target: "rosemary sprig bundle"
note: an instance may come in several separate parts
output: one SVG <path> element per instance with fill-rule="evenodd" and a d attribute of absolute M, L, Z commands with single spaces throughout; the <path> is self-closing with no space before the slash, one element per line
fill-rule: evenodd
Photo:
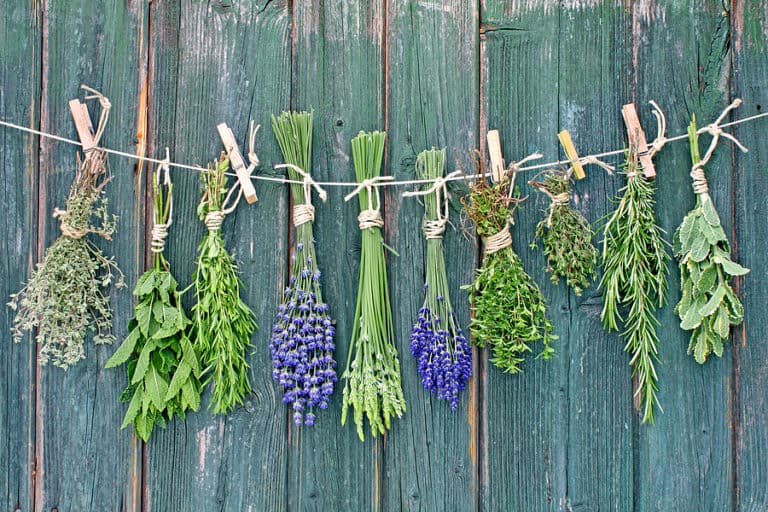
<path fill-rule="evenodd" d="M 532 351 L 531 344 L 541 341 L 543 345 L 539 357 L 549 359 L 555 354 L 551 342 L 557 338 L 553 333 L 553 327 L 546 315 L 546 302 L 535 282 L 525 271 L 521 260 L 511 246 L 512 240 L 509 231 L 510 221 L 519 203 L 519 199 L 516 194 L 510 197 L 509 191 L 514 173 L 507 173 L 499 182 L 492 184 L 481 178 L 472 187 L 468 198 L 461 199 L 469 216 L 475 224 L 477 232 L 484 240 L 484 254 L 482 264 L 476 273 L 474 283 L 463 288 L 470 292 L 469 300 L 475 312 L 470 325 L 473 343 L 479 347 L 491 346 L 493 350 L 491 362 L 505 372 L 519 373 L 526 353 Z M 477 176 L 486 174 L 485 163 L 478 157 L 474 157 Z"/>
<path fill-rule="evenodd" d="M 119 398 L 129 404 L 121 429 L 132 423 L 136 435 L 144 441 L 148 441 L 155 425 L 163 426 L 177 414 L 183 419 L 188 408 L 197 411 L 200 405 L 201 381 L 201 369 L 197 355 L 189 336 L 191 324 L 181 304 L 181 294 L 163 252 L 172 209 L 172 187 L 166 167 L 165 193 L 161 186 L 158 171 L 158 179 L 153 181 L 154 219 L 152 247 L 153 265 L 139 279 L 133 292 L 137 300 L 133 316 L 129 323 L 129 333 L 123 343 L 106 363 L 106 369 L 126 364 L 129 383 Z"/>
<path fill-rule="evenodd" d="M 235 259 L 226 249 L 220 228 L 225 216 L 229 211 L 225 206 L 228 189 L 226 172 L 229 168 L 229 160 L 222 154 L 216 162 L 201 173 L 203 193 L 198 209 L 198 215 L 205 223 L 208 230 L 199 246 L 197 263 L 193 278 L 197 301 L 193 308 L 195 336 L 206 378 L 203 384 L 214 383 L 210 407 L 214 413 L 225 413 L 243 403 L 245 397 L 251 390 L 248 377 L 248 365 L 246 359 L 246 351 L 251 345 L 250 338 L 257 327 L 254 314 L 240 298 L 240 288 L 244 286 L 239 276 Z"/>
<path fill-rule="evenodd" d="M 337 379 L 334 340 L 335 328 L 327 304 L 323 302 L 320 281 L 321 273 L 318 266 L 313 235 L 314 210 L 312 206 L 309 185 L 291 184 L 293 207 L 293 221 L 296 231 L 296 242 L 292 258 L 292 266 L 289 284 L 285 289 L 272 331 L 270 346 L 273 366 L 273 378 L 283 389 L 283 402 L 292 405 L 294 424 L 312 426 L 316 418 L 314 408 L 326 409 Z M 291 180 L 300 181 L 309 176 L 311 165 L 313 116 L 311 112 L 284 112 L 278 117 L 272 117 L 272 127 L 288 167 L 288 175 Z"/>
<path fill-rule="evenodd" d="M 123 275 L 113 257 L 105 257 L 100 249 L 85 236 L 92 233 L 109 241 L 116 228 L 117 216 L 109 214 L 104 188 L 110 180 L 107 169 L 106 154 L 97 147 L 88 154 L 83 162 L 78 159 L 77 168 L 66 204 L 66 210 L 55 209 L 53 215 L 59 219 L 62 234 L 46 251 L 43 259 L 37 266 L 26 285 L 18 292 L 11 295 L 8 306 L 16 312 L 12 329 L 14 341 L 19 342 L 26 331 L 36 330 L 35 341 L 41 345 L 39 360 L 44 365 L 50 361 L 56 366 L 66 369 L 85 357 L 84 342 L 87 332 L 94 333 L 93 340 L 95 344 L 111 343 L 115 337 L 110 333 L 112 313 L 107 289 L 114 281 L 117 288 L 124 286 Z"/>
<path fill-rule="evenodd" d="M 377 131 L 371 132 L 361 132 L 351 141 L 354 165 L 357 181 L 361 184 L 357 192 L 361 212 L 358 218 L 362 239 L 358 290 L 354 324 L 346 369 L 343 375 L 344 385 L 341 424 L 345 424 L 349 407 L 353 408 L 354 420 L 359 438 L 364 441 L 363 423 L 366 416 L 373 436 L 387 431 L 393 416 L 401 417 L 407 408 L 401 385 L 401 374 L 397 351 L 394 344 L 394 334 L 384 254 L 384 243 L 381 231 L 383 221 L 380 212 L 380 200 L 377 187 L 370 181 L 380 177 L 386 133 Z"/>
<path fill-rule="evenodd" d="M 547 213 L 547 217 L 538 223 L 532 248 L 537 247 L 537 241 L 541 240 L 543 250 L 548 260 L 547 271 L 551 273 L 551 281 L 556 284 L 562 277 L 578 297 L 595 277 L 598 252 L 592 242 L 594 233 L 587 219 L 570 204 L 570 184 L 567 176 L 556 172 L 548 172 L 543 183 L 531 181 L 529 183 L 544 192 L 551 200 Z"/>
<path fill-rule="evenodd" d="M 729 243 L 709 193 L 699 149 L 695 115 L 689 126 L 688 131 L 693 166 L 694 190 L 696 197 L 696 206 L 685 217 L 675 232 L 673 241 L 674 251 L 679 263 L 681 274 L 681 298 L 675 309 L 681 320 L 680 327 L 685 330 L 692 330 L 688 351 L 698 363 L 703 364 L 711 352 L 721 358 L 723 351 L 723 344 L 727 341 L 731 325 L 737 325 L 743 321 L 743 307 L 729 283 L 731 277 L 745 275 L 750 270 L 731 260 Z"/>
<path fill-rule="evenodd" d="M 418 318 L 410 333 L 410 351 L 418 363 L 418 371 L 424 388 L 437 395 L 438 400 L 448 400 L 452 410 L 457 410 L 459 392 L 464 390 L 472 373 L 472 356 L 469 344 L 460 327 L 450 299 L 444 256 L 443 235 L 447 221 L 448 201 L 447 190 L 439 183 L 435 189 L 427 192 L 424 198 L 425 213 L 422 226 L 427 242 L 425 293 L 425 301 L 418 313 Z M 416 159 L 416 174 L 419 179 L 435 180 L 444 176 L 445 150 L 432 149 L 421 152 Z"/>
<path fill-rule="evenodd" d="M 602 262 L 605 271 L 598 288 L 602 289 L 604 304 L 601 316 L 605 330 L 619 330 L 619 324 L 623 323 L 620 335 L 626 340 L 625 350 L 631 354 L 630 363 L 636 382 L 635 394 L 642 408 L 642 421 L 653 423 L 654 419 L 654 407 L 660 407 L 657 395 L 659 379 L 654 365 L 659 359 L 656 310 L 666 304 L 668 255 L 662 229 L 658 226 L 654 210 L 655 184 L 641 175 L 636 151 L 631 147 L 627 152 L 623 172 L 628 178 L 617 207 L 605 224 L 603 233 Z"/>

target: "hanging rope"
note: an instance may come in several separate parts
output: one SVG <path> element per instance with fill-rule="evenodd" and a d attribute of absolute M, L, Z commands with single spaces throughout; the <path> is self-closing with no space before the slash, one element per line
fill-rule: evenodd
<path fill-rule="evenodd" d="M 360 212 L 358 216 L 358 224 L 360 230 L 375 227 L 383 227 L 384 223 L 380 212 L 381 200 L 380 202 L 379 183 L 395 180 L 390 176 L 380 176 L 364 180 L 358 184 L 356 188 L 343 199 L 346 202 L 358 195 L 361 191 L 366 190 L 368 207 Z M 376 206 L 374 209 L 372 195 L 375 191 Z"/>
<path fill-rule="evenodd" d="M 311 189 L 314 187 L 323 202 L 327 201 L 327 192 L 312 178 L 310 174 L 299 167 L 289 163 L 274 165 L 274 169 L 287 168 L 291 169 L 303 177 L 303 192 L 304 202 L 293 206 L 292 212 L 293 224 L 297 227 L 308 222 L 313 222 L 315 209 L 311 201 Z"/>
<path fill-rule="evenodd" d="M 403 192 L 402 197 L 408 197 L 425 196 L 435 192 L 437 207 L 437 219 L 429 219 L 425 216 L 422 222 L 422 230 L 426 239 L 442 239 L 449 219 L 449 205 L 450 195 L 447 188 L 447 183 L 457 177 L 463 175 L 463 171 L 457 170 L 445 176 L 436 178 L 431 187 L 420 191 L 415 191 Z"/>

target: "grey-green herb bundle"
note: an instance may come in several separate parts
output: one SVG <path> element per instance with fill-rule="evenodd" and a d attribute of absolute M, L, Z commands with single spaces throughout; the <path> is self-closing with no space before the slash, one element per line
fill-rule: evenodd
<path fill-rule="evenodd" d="M 296 425 L 313 426 L 316 418 L 315 409 L 326 409 L 337 379 L 334 341 L 335 327 L 327 304 L 323 302 L 320 280 L 321 275 L 318 265 L 313 234 L 314 209 L 311 204 L 311 188 L 294 182 L 291 186 L 293 205 L 293 221 L 296 231 L 296 242 L 292 259 L 292 268 L 289 284 L 285 289 L 272 331 L 270 346 L 273 368 L 273 378 L 283 389 L 283 402 L 290 405 L 293 410 L 293 420 Z M 312 112 L 284 112 L 278 117 L 272 117 L 273 129 L 288 167 L 289 179 L 301 182 L 310 175 L 312 146 Z"/>
<path fill-rule="evenodd" d="M 548 172 L 543 183 L 529 182 L 544 192 L 551 200 L 547 213 L 547 217 L 538 223 L 532 248 L 537 246 L 536 241 L 541 240 L 543 250 L 548 260 L 547 270 L 551 275 L 552 282 L 557 283 L 562 277 L 578 297 L 595 277 L 598 252 L 592 242 L 594 233 L 587 219 L 570 204 L 570 186 L 568 176 L 554 172 Z"/>
<path fill-rule="evenodd" d="M 555 354 L 551 342 L 557 338 L 553 333 L 553 327 L 546 315 L 546 302 L 537 285 L 525 271 L 521 260 L 511 246 L 512 240 L 509 232 L 510 220 L 519 203 L 519 198 L 508 195 L 514 174 L 507 173 L 498 183 L 491 184 L 480 178 L 472 187 L 468 198 L 462 199 L 469 216 L 475 224 L 477 232 L 484 240 L 484 254 L 482 263 L 472 284 L 464 287 L 470 294 L 469 299 L 474 311 L 470 326 L 473 343 L 479 347 L 492 347 L 491 362 L 505 372 L 519 373 L 526 353 L 532 352 L 532 344 L 541 341 L 542 347 L 539 357 L 549 359 Z M 478 158 L 474 158 L 477 175 L 485 174 L 485 164 Z"/>
<path fill-rule="evenodd" d="M 692 176 L 694 180 L 693 187 L 696 194 L 696 205 L 685 217 L 674 235 L 673 245 L 681 273 L 681 298 L 675 309 L 681 320 L 680 327 L 685 330 L 692 330 L 688 351 L 698 363 L 703 364 L 711 352 L 721 358 L 723 351 L 723 344 L 727 341 L 731 325 L 737 325 L 743 321 L 743 306 L 730 285 L 730 277 L 748 274 L 748 269 L 731 260 L 729 243 L 709 193 L 699 150 L 695 116 L 688 129 L 693 167 Z"/>
<path fill-rule="evenodd" d="M 664 231 L 658 226 L 654 210 L 655 184 L 642 176 L 635 149 L 629 149 L 623 171 L 628 178 L 617 207 L 604 226 L 603 234 L 602 261 L 604 273 L 599 286 L 603 294 L 604 305 L 601 315 L 604 328 L 608 330 L 619 330 L 622 323 L 620 335 L 626 340 L 625 351 L 629 352 L 632 375 L 637 378 L 635 394 L 642 408 L 642 421 L 653 423 L 654 419 L 654 407 L 660 407 L 657 395 L 658 387 L 658 376 L 654 365 L 659 359 L 656 310 L 666 304 L 667 280 L 667 244 L 663 237 Z"/>
<path fill-rule="evenodd" d="M 257 326 L 253 313 L 240 297 L 240 290 L 243 286 L 234 257 L 226 249 L 220 228 L 228 209 L 225 205 L 228 190 L 226 171 L 230 168 L 228 159 L 223 154 L 218 161 L 201 173 L 203 192 L 197 213 L 208 229 L 199 246 L 195 272 L 193 278 L 196 296 L 196 303 L 193 308 L 194 333 L 205 377 L 204 385 L 214 382 L 210 406 L 214 413 L 225 413 L 244 402 L 245 396 L 250 393 L 246 352 L 251 345 L 250 339 Z"/>
<path fill-rule="evenodd" d="M 101 249 L 88 240 L 87 234 L 95 234 L 109 241 L 115 230 L 117 217 L 108 213 L 108 202 L 103 189 L 109 181 L 105 153 L 98 148 L 92 150 L 82 163 L 78 160 L 77 169 L 66 204 L 66 210 L 54 209 L 54 217 L 58 218 L 62 235 L 46 250 L 43 260 L 39 263 L 25 286 L 10 297 L 9 307 L 16 311 L 12 336 L 18 343 L 26 331 L 36 330 L 35 339 L 41 346 L 39 354 L 41 365 L 51 361 L 54 365 L 66 369 L 85 357 L 84 342 L 87 333 L 92 332 L 94 344 L 110 343 L 115 339 L 111 332 L 111 311 L 108 288 L 114 281 L 117 288 L 124 286 L 123 275 L 113 258 L 104 256 Z"/>
<path fill-rule="evenodd" d="M 120 397 L 121 401 L 129 403 L 121 429 L 132 423 L 136 435 L 144 441 L 148 440 L 155 425 L 163 426 L 177 414 L 183 419 L 188 408 L 197 411 L 200 405 L 201 381 L 201 369 L 196 351 L 190 338 L 191 323 L 181 304 L 181 292 L 177 290 L 177 283 L 163 254 L 164 242 L 170 220 L 172 205 L 172 184 L 167 179 L 165 195 L 157 179 L 153 183 L 154 207 L 154 222 L 152 247 L 153 265 L 139 279 L 133 292 L 137 301 L 132 318 L 129 322 L 129 333 L 122 344 L 107 362 L 106 369 L 126 364 L 128 384 Z"/>
<path fill-rule="evenodd" d="M 359 438 L 364 441 L 364 417 L 368 419 L 372 434 L 385 433 L 390 426 L 392 416 L 401 417 L 407 408 L 401 385 L 401 374 L 397 351 L 394 344 L 394 334 L 384 253 L 384 243 L 381 231 L 383 220 L 380 213 L 380 199 L 376 186 L 362 186 L 358 194 L 360 211 L 358 218 L 362 238 L 358 293 L 352 335 L 346 369 L 343 375 L 344 385 L 341 424 L 345 424 L 349 407 L 353 408 L 354 420 Z M 380 177 L 386 133 L 377 131 L 371 132 L 361 132 L 351 141 L 356 180 L 360 183 Z"/>

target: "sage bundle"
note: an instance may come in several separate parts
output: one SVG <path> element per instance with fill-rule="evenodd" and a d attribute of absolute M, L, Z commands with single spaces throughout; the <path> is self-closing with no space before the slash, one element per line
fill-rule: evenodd
<path fill-rule="evenodd" d="M 171 221 L 173 189 L 167 164 L 159 168 L 152 186 L 154 207 L 151 249 L 153 265 L 138 280 L 133 293 L 137 301 L 132 319 L 128 323 L 129 335 L 106 363 L 106 369 L 126 364 L 128 383 L 119 400 L 129 404 L 121 429 L 132 423 L 136 435 L 144 441 L 148 441 L 155 425 L 165 426 L 176 414 L 183 419 L 188 408 L 197 411 L 200 405 L 201 381 L 201 367 L 190 336 L 191 323 L 181 304 L 181 295 L 164 254 L 165 241 Z M 160 172 L 164 173 L 164 180 L 161 185 Z"/>
<path fill-rule="evenodd" d="M 513 251 L 510 227 L 514 212 L 520 203 L 519 196 L 514 191 L 514 172 L 507 172 L 498 182 L 491 184 L 482 177 L 471 187 L 470 195 L 462 201 L 470 218 L 474 222 L 478 235 L 483 239 L 484 253 L 481 267 L 477 270 L 473 284 L 463 287 L 469 291 L 469 300 L 474 312 L 470 325 L 473 343 L 479 347 L 492 347 L 491 362 L 506 373 L 520 373 L 525 354 L 532 351 L 532 344 L 541 341 L 542 347 L 539 357 L 549 359 L 555 354 L 551 342 L 557 338 L 553 333 L 553 326 L 546 315 L 546 302 L 538 286 L 525 271 L 520 257 Z M 486 176 L 486 165 L 477 155 L 474 160 L 477 175 Z"/>
<path fill-rule="evenodd" d="M 657 395 L 658 387 L 658 377 L 655 367 L 659 357 L 656 310 L 664 306 L 667 299 L 667 243 L 663 237 L 664 232 L 658 225 L 654 210 L 655 183 L 642 176 L 636 150 L 630 146 L 621 172 L 627 176 L 627 184 L 622 188 L 618 206 L 608 219 L 603 230 L 602 263 L 605 271 L 598 287 L 602 290 L 604 304 L 601 314 L 604 330 L 619 330 L 622 323 L 620 335 L 626 342 L 624 350 L 629 352 L 633 378 L 637 380 L 634 394 L 642 408 L 642 421 L 653 423 L 654 419 L 654 407 L 660 406 Z"/>
<path fill-rule="evenodd" d="M 716 146 L 717 138 L 713 136 L 713 141 L 703 160 L 700 155 L 695 115 L 688 128 L 690 147 L 693 167 L 691 173 L 696 201 L 695 207 L 686 215 L 674 234 L 673 243 L 681 274 L 681 298 L 674 310 L 681 319 L 680 328 L 692 331 L 688 351 L 699 364 L 703 364 L 711 352 L 721 358 L 723 351 L 723 344 L 727 341 L 731 325 L 737 325 L 743 321 L 743 307 L 730 284 L 731 277 L 745 275 L 750 270 L 731 260 L 729 243 L 710 195 L 704 169 Z M 742 148 L 738 141 L 728 136 Z"/>
<path fill-rule="evenodd" d="M 444 177 L 445 150 L 432 149 L 419 153 L 416 162 L 416 174 L 418 178 L 433 181 L 434 185 L 420 192 L 402 194 L 406 196 L 423 195 L 425 212 L 422 224 L 422 229 L 426 239 L 426 257 L 425 300 L 418 313 L 418 318 L 410 333 L 410 348 L 412 356 L 417 360 L 419 375 L 424 388 L 437 396 L 438 400 L 447 400 L 452 410 L 457 410 L 459 393 L 465 389 L 472 372 L 472 357 L 470 345 L 461 329 L 450 299 L 444 254 L 443 235 L 448 221 L 449 198 Z"/>
<path fill-rule="evenodd" d="M 380 211 L 381 205 L 377 182 L 387 178 L 380 176 L 385 142 L 385 132 L 360 132 L 351 142 L 355 172 L 359 185 L 345 200 L 358 196 L 360 208 L 358 220 L 362 238 L 358 293 L 350 348 L 345 372 L 341 424 L 345 425 L 349 407 L 353 409 L 354 421 L 360 441 L 364 440 L 364 416 L 368 420 L 372 435 L 383 434 L 390 428 L 392 416 L 401 417 L 407 408 L 401 385 L 401 373 L 395 342 L 384 252 L 385 246 L 381 231 L 384 224 Z"/>
<path fill-rule="evenodd" d="M 124 286 L 123 275 L 113 257 L 106 257 L 100 248 L 88 239 L 89 233 L 109 241 L 116 230 L 117 217 L 109 213 L 105 188 L 110 180 L 105 151 L 96 147 L 87 151 L 82 160 L 78 157 L 74 179 L 67 198 L 65 210 L 54 209 L 53 217 L 58 219 L 61 234 L 47 249 L 44 256 L 22 289 L 11 296 L 8 305 L 15 313 L 12 331 L 14 341 L 19 342 L 26 332 L 36 331 L 34 339 L 40 345 L 39 360 L 44 365 L 49 362 L 65 370 L 85 357 L 84 341 L 88 333 L 92 333 L 94 344 L 108 344 L 115 340 L 111 332 L 112 314 L 108 289 L 113 282 L 117 288 Z M 104 97 L 89 88 L 102 103 L 101 117 L 94 141 L 96 146 L 105 126 L 109 109 L 109 101 Z"/>
<path fill-rule="evenodd" d="M 289 284 L 285 289 L 272 331 L 270 346 L 273 367 L 272 376 L 283 389 L 282 401 L 293 408 L 293 420 L 296 425 L 312 426 L 316 420 L 315 408 L 326 409 L 337 379 L 334 342 L 335 326 L 329 312 L 329 307 L 323 300 L 320 283 L 321 274 L 318 265 L 313 234 L 314 208 L 311 203 L 311 188 L 314 183 L 310 174 L 311 165 L 313 116 L 311 112 L 284 112 L 278 117 L 272 117 L 272 126 L 286 163 L 283 167 L 287 167 L 289 179 L 302 183 L 292 183 L 293 221 L 296 233 Z M 321 199 L 326 200 L 325 191 L 315 185 Z"/>
<path fill-rule="evenodd" d="M 547 209 L 547 217 L 537 224 L 534 240 L 530 247 L 535 248 L 538 240 L 541 240 L 543 251 L 547 258 L 548 264 L 546 269 L 551 275 L 551 281 L 557 285 L 560 278 L 565 279 L 567 285 L 572 288 L 576 296 L 580 296 L 584 288 L 588 286 L 595 277 L 598 252 L 592 242 L 594 233 L 587 219 L 570 204 L 571 189 L 568 175 L 552 171 L 547 173 L 543 182 L 528 181 L 550 198 L 551 202 Z"/>
<path fill-rule="evenodd" d="M 226 413 L 238 405 L 242 405 L 245 397 L 251 391 L 248 375 L 247 350 L 251 345 L 250 339 L 256 328 L 255 316 L 240 297 L 240 290 L 243 286 L 234 257 L 227 251 L 220 229 L 225 216 L 233 211 L 237 203 L 227 206 L 236 187 L 228 188 L 226 172 L 229 168 L 229 161 L 223 153 L 218 160 L 201 172 L 203 193 L 197 213 L 208 229 L 199 246 L 196 267 L 193 277 L 197 302 L 193 308 L 195 336 L 205 377 L 204 385 L 214 382 L 210 406 L 214 413 Z"/>

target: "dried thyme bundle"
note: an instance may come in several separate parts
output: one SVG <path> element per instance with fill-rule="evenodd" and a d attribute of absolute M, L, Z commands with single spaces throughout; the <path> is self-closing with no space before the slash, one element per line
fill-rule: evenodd
<path fill-rule="evenodd" d="M 452 410 L 457 410 L 459 392 L 464 390 L 472 373 L 472 356 L 469 344 L 460 327 L 450 299 L 444 256 L 443 235 L 448 220 L 449 196 L 444 182 L 435 181 L 435 185 L 422 192 L 404 194 L 403 196 L 424 195 L 425 212 L 422 227 L 427 243 L 425 290 L 425 300 L 418 314 L 417 323 L 413 326 L 410 337 L 410 350 L 418 365 L 418 371 L 424 388 L 437 395 L 438 400 L 448 400 Z M 445 150 L 432 149 L 419 153 L 416 163 L 416 174 L 419 179 L 438 180 L 443 179 L 445 156 Z"/>
<path fill-rule="evenodd" d="M 539 356 L 547 360 L 555 354 L 550 342 L 557 338 L 553 334 L 553 326 L 546 316 L 546 303 L 537 285 L 525 271 L 521 260 L 511 247 L 512 240 L 509 228 L 514 210 L 519 204 L 518 198 L 508 193 L 513 185 L 514 173 L 507 173 L 498 183 L 491 184 L 481 178 L 473 185 L 468 199 L 462 199 L 467 211 L 484 243 L 484 254 L 482 264 L 472 284 L 464 287 L 470 292 L 470 302 L 475 312 L 470 325 L 473 343 L 480 347 L 490 346 L 493 350 L 491 361 L 505 372 L 518 373 L 525 354 L 532 350 L 531 344 L 540 341 L 544 344 Z M 478 157 L 474 157 L 476 174 L 485 175 L 485 164 Z"/>
<path fill-rule="evenodd" d="M 292 406 L 294 424 L 312 426 L 316 420 L 315 408 L 326 409 L 337 379 L 334 340 L 335 328 L 327 304 L 323 302 L 320 284 L 321 273 L 318 266 L 313 235 L 314 208 L 311 203 L 311 177 L 312 129 L 313 117 L 311 112 L 284 112 L 278 117 L 272 117 L 272 126 L 287 166 L 289 179 L 305 184 L 291 183 L 293 206 L 293 221 L 296 231 L 296 243 L 292 257 L 292 266 L 289 284 L 285 289 L 272 332 L 270 345 L 273 368 L 273 378 L 283 389 L 283 402 Z M 325 200 L 325 192 L 319 188 L 320 197 Z"/>
<path fill-rule="evenodd" d="M 562 277 L 578 297 L 594 278 L 598 252 L 592 242 L 594 233 L 587 219 L 570 204 L 570 183 L 567 175 L 552 171 L 547 173 L 544 182 L 529 181 L 551 199 L 547 217 L 538 223 L 532 248 L 536 247 L 536 241 L 541 240 L 543 250 L 548 260 L 547 271 L 551 273 L 551 279 L 554 284 Z"/>
<path fill-rule="evenodd" d="M 631 147 L 627 152 L 623 173 L 627 175 L 628 180 L 616 209 L 605 224 L 602 257 L 604 273 L 599 286 L 603 293 L 604 306 L 601 315 L 604 328 L 608 330 L 619 330 L 619 323 L 623 323 L 620 335 L 626 340 L 625 350 L 631 354 L 632 375 L 637 379 L 635 394 L 643 410 L 642 421 L 652 423 L 654 419 L 654 407 L 659 406 L 657 394 L 658 379 L 654 363 L 658 360 L 658 321 L 655 316 L 656 310 L 666 304 L 668 255 L 662 229 L 658 226 L 654 210 L 655 182 L 642 177 L 636 151 Z"/>
<path fill-rule="evenodd" d="M 226 249 L 220 228 L 226 214 L 230 213 L 237 205 L 226 207 L 232 191 L 228 188 L 226 172 L 229 168 L 229 161 L 223 153 L 217 161 L 201 173 L 203 192 L 197 213 L 208 229 L 200 244 L 196 268 L 193 278 L 197 301 L 193 308 L 196 341 L 206 377 L 204 386 L 213 381 L 214 385 L 210 407 L 214 413 L 225 413 L 243 403 L 245 397 L 251 390 L 248 378 L 248 365 L 246 361 L 246 351 L 251 345 L 250 339 L 257 326 L 253 313 L 240 297 L 240 288 L 244 286 L 239 276 L 235 259 Z"/>
<path fill-rule="evenodd" d="M 94 344 L 111 343 L 115 337 L 110 333 L 112 313 L 107 289 L 114 280 L 116 287 L 124 286 L 123 275 L 113 258 L 108 258 L 85 236 L 92 233 L 109 241 L 115 230 L 117 217 L 108 213 L 108 202 L 103 189 L 110 180 L 107 169 L 106 154 L 98 147 L 87 153 L 84 162 L 78 161 L 76 174 L 66 203 L 66 210 L 55 209 L 53 214 L 59 221 L 62 235 L 46 250 L 45 255 L 22 290 L 12 295 L 8 305 L 16 312 L 13 329 L 14 340 L 19 342 L 25 331 L 36 329 L 35 341 L 41 345 L 40 354 L 41 365 L 51 361 L 54 365 L 65 369 L 84 358 L 84 342 L 87 332 L 94 332 Z"/>
<path fill-rule="evenodd" d="M 160 183 L 160 170 L 153 182 L 154 222 L 152 233 L 152 267 L 139 278 L 133 293 L 137 300 L 132 318 L 129 322 L 129 333 L 122 344 L 107 362 L 106 369 L 126 364 L 128 384 L 119 399 L 129 404 L 121 429 L 132 423 L 136 435 L 144 441 L 148 440 L 155 425 L 163 426 L 177 414 L 183 419 L 188 409 L 197 410 L 200 404 L 201 382 L 201 368 L 190 335 L 192 322 L 188 318 L 181 304 L 181 294 L 163 252 L 168 228 L 171 223 L 173 188 L 166 165 L 165 170 L 165 193 Z"/>
<path fill-rule="evenodd" d="M 692 330 L 688 351 L 698 363 L 703 364 L 711 352 L 721 358 L 723 351 L 723 344 L 727 341 L 731 325 L 737 325 L 743 321 L 743 307 L 729 283 L 731 277 L 745 275 L 750 270 L 731 260 L 729 243 L 709 193 L 703 166 L 709 159 L 716 144 L 716 139 L 704 159 L 700 157 L 695 115 L 688 129 L 693 167 L 691 174 L 696 198 L 696 206 L 686 216 L 674 234 L 674 251 L 680 265 L 682 297 L 674 309 L 681 319 L 680 327 L 685 330 Z"/>
<path fill-rule="evenodd" d="M 360 186 L 346 200 L 358 195 L 360 210 L 358 218 L 362 239 L 358 290 L 354 324 L 346 369 L 343 375 L 344 386 L 341 424 L 345 424 L 349 407 L 353 408 L 354 420 L 359 438 L 364 441 L 363 423 L 366 416 L 373 436 L 387 431 L 393 416 L 401 417 L 407 408 L 401 385 L 401 374 L 397 351 L 394 344 L 394 334 L 384 254 L 384 243 L 381 231 L 384 223 L 380 211 L 380 199 L 376 181 L 382 179 L 380 175 L 384 150 L 385 132 L 361 132 L 351 141 L 355 173 Z"/>

